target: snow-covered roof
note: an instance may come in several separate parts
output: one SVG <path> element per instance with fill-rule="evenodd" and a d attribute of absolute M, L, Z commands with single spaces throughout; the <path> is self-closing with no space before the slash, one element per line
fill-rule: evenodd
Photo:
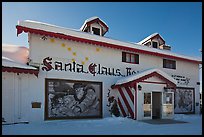
<path fill-rule="evenodd" d="M 155 72 L 156 72 L 164 77 L 176 85 L 177 83 L 177 81 L 166 73 L 158 69 L 154 68 L 149 68 L 151 69 L 148 69 L 141 71 L 140 72 L 133 75 L 132 75 L 125 77 L 122 78 L 116 81 L 115 86 L 118 85 L 124 84 L 138 79 L 142 77 L 152 73 Z"/>
<path fill-rule="evenodd" d="M 37 68 L 29 66 L 28 65 L 16 62 L 13 60 L 6 57 L 2 56 L 2 66 L 4 67 L 17 68 L 28 69 L 37 70 Z"/>
<path fill-rule="evenodd" d="M 81 26 L 80 30 L 82 31 L 85 25 L 89 22 L 93 20 L 98 19 L 101 21 L 108 27 L 108 26 L 103 20 L 96 16 L 93 16 L 93 17 L 86 19 L 82 26 Z"/>
<path fill-rule="evenodd" d="M 77 38 L 84 39 L 92 41 L 96 41 L 102 43 L 108 44 L 115 45 L 119 47 L 133 49 L 142 51 L 155 54 L 161 54 L 165 56 L 171 56 L 184 59 L 191 60 L 198 62 L 202 61 L 202 59 L 200 58 L 195 57 L 191 57 L 175 53 L 174 53 L 170 51 L 153 48 L 148 47 L 146 46 L 142 46 L 139 44 L 134 43 L 136 44 L 121 41 L 95 35 L 88 33 L 71 29 L 66 29 L 61 27 L 55 26 L 48 24 L 32 21 L 27 20 L 23 21 L 19 21 L 17 27 L 21 26 L 22 27 L 34 29 L 42 31 L 50 32 L 54 34 L 63 34 L 67 36 L 75 37 Z"/>
<path fill-rule="evenodd" d="M 153 37 L 157 35 L 158 35 L 164 40 L 159 34 L 160 33 L 154 33 L 150 35 L 141 41 L 136 44 L 142 44 Z"/>

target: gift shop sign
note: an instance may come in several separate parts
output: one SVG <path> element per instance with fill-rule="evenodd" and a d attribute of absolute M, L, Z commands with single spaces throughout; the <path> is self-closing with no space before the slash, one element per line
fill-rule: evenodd
<path fill-rule="evenodd" d="M 184 76 L 178 75 L 172 75 L 172 76 L 177 82 L 177 84 L 184 85 L 188 85 L 190 81 L 190 78 Z"/>
<path fill-rule="evenodd" d="M 102 64 L 90 63 L 87 67 L 81 64 L 75 62 L 70 62 L 64 63 L 60 61 L 52 61 L 54 60 L 50 57 L 47 57 L 43 59 L 43 65 L 42 70 L 45 71 L 49 71 L 53 70 L 58 71 L 72 72 L 79 73 L 90 74 L 94 76 L 99 75 L 119 76 L 123 76 L 123 77 L 138 73 L 140 71 L 135 71 L 130 68 L 126 67 L 125 73 L 123 74 L 119 68 L 112 68 L 101 65 Z"/>

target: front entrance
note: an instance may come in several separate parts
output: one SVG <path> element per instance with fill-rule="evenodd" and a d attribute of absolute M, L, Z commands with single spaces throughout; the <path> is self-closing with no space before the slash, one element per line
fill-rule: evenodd
<path fill-rule="evenodd" d="M 161 104 L 162 106 L 161 99 L 161 94 L 163 93 L 159 92 L 152 92 L 152 119 L 160 119 L 161 117 Z"/>
<path fill-rule="evenodd" d="M 165 93 L 159 92 L 146 92 L 142 95 L 144 96 L 143 113 L 144 111 L 143 119 L 159 119 L 172 118 L 174 112 L 173 109 L 174 109 L 173 106 L 174 99 L 173 96 L 173 92 L 163 92 Z"/>

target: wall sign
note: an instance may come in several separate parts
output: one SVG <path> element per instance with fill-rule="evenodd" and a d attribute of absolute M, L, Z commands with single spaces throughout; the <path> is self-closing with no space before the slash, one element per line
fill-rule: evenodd
<path fill-rule="evenodd" d="M 51 57 L 45 57 L 47 58 L 43 59 L 43 65 L 42 70 L 45 71 L 52 71 L 50 70 L 63 71 L 74 72 L 78 73 L 91 74 L 94 76 L 99 75 L 119 76 L 121 76 L 123 77 L 138 73 L 140 71 L 135 71 L 130 68 L 127 67 L 126 69 L 126 73 L 124 74 L 122 74 L 121 70 L 118 68 L 112 68 L 104 66 L 100 64 L 97 64 L 93 63 L 89 64 L 87 68 L 82 64 L 76 63 L 75 61 L 73 62 L 64 63 L 60 61 L 53 61 Z"/>
<path fill-rule="evenodd" d="M 176 81 L 177 79 L 177 84 L 184 85 L 188 85 L 190 80 L 191 79 L 184 76 L 176 75 L 172 75 L 172 76 Z"/>
<path fill-rule="evenodd" d="M 41 102 L 32 102 L 31 105 L 32 103 L 32 108 L 41 108 Z"/>

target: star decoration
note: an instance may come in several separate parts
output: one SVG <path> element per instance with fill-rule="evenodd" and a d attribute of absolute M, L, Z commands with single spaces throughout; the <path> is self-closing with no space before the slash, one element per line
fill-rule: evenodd
<path fill-rule="evenodd" d="M 69 47 L 66 49 L 69 51 L 71 51 L 71 48 Z"/>
<path fill-rule="evenodd" d="M 65 47 L 65 44 L 63 43 L 60 45 L 63 47 Z"/>
<path fill-rule="evenodd" d="M 75 59 L 72 59 L 72 62 L 75 62 Z"/>
<path fill-rule="evenodd" d="M 76 56 L 76 52 L 73 52 L 73 56 Z"/>
<path fill-rule="evenodd" d="M 54 43 L 55 41 L 53 37 L 52 39 L 51 37 L 50 42 Z"/>
<path fill-rule="evenodd" d="M 85 63 L 84 61 L 81 62 L 83 66 Z"/>
<path fill-rule="evenodd" d="M 87 57 L 85 57 L 85 60 L 88 61 L 90 59 Z"/>
<path fill-rule="evenodd" d="M 100 50 L 100 48 L 96 48 L 96 51 L 99 52 Z"/>

